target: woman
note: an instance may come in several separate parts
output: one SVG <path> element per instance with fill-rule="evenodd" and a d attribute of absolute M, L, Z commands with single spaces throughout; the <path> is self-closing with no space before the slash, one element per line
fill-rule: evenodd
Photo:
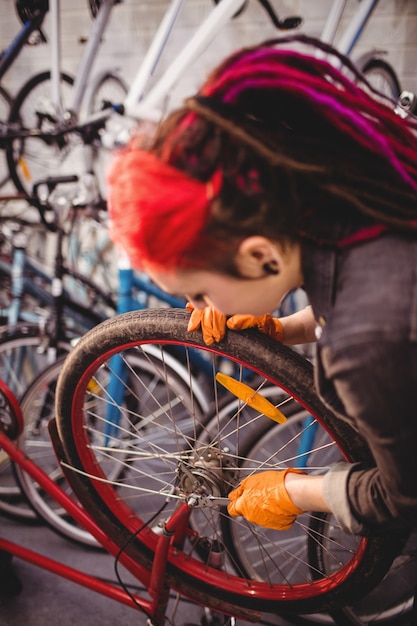
<path fill-rule="evenodd" d="M 239 51 L 223 62 L 210 76 L 199 92 L 163 123 L 151 147 L 145 150 L 133 144 L 116 159 L 109 178 L 113 238 L 125 248 L 133 264 L 147 271 L 155 282 L 171 293 L 185 294 L 191 304 L 190 331 L 201 326 L 206 342 L 220 341 L 227 327 L 236 330 L 254 325 L 288 345 L 317 340 L 316 382 L 323 399 L 367 439 L 376 464 L 371 469 L 342 462 L 323 476 L 311 476 L 294 470 L 253 474 L 230 494 L 229 514 L 246 516 L 252 522 L 278 529 L 288 529 L 301 511 L 332 511 L 346 532 L 364 535 L 369 527 L 417 526 L 417 236 L 417 156 L 415 120 L 405 119 L 348 78 L 317 53 L 317 48 L 338 54 L 316 41 L 298 36 Z M 280 321 L 269 316 L 286 293 L 303 285 L 311 306 Z M 308 54 L 292 46 L 292 42 L 314 46 Z"/>

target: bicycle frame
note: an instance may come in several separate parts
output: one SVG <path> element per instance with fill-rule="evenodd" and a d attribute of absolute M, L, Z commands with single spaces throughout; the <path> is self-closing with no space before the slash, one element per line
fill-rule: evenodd
<path fill-rule="evenodd" d="M 148 94 L 144 96 L 146 88 L 154 72 L 184 4 L 186 0 L 171 0 L 158 29 L 134 79 L 123 104 L 125 115 L 135 118 L 159 119 L 161 113 L 158 109 L 166 96 L 191 64 L 204 50 L 231 18 L 243 8 L 246 0 L 223 0 L 215 5 L 207 17 L 194 33 Z M 92 23 L 87 42 L 80 61 L 76 75 L 68 112 L 77 118 L 95 59 L 116 0 L 102 0 L 96 16 Z M 61 57 L 60 44 L 60 0 L 50 0 L 51 40 L 51 68 L 52 100 L 64 114 L 60 92 Z M 379 0 L 362 0 L 337 47 L 342 54 L 350 55 Z M 329 43 L 333 43 L 347 0 L 334 0 L 320 38 Z"/>
<path fill-rule="evenodd" d="M 155 625 L 164 624 L 164 612 L 168 599 L 168 589 L 161 583 L 158 588 L 154 580 L 164 581 L 166 564 L 162 558 L 155 562 L 155 567 L 152 575 L 124 554 L 120 555 L 120 562 L 141 582 L 149 588 L 154 600 L 149 601 L 143 598 L 130 595 L 109 583 L 105 583 L 96 578 L 12 542 L 0 538 L 0 549 L 58 575 L 129 606 L 143 611 L 152 618 Z M 118 557 L 120 550 L 107 538 L 105 534 L 73 500 L 68 496 L 38 467 L 31 461 L 8 439 L 4 433 L 0 431 L 0 447 L 35 480 L 55 500 L 83 527 L 92 534 L 101 546 L 114 557 Z M 184 506 L 182 513 L 187 513 Z M 164 551 L 168 547 L 163 545 Z"/>
<path fill-rule="evenodd" d="M 115 112 L 120 113 L 134 120 L 148 120 L 156 122 L 160 120 L 169 93 L 190 66 L 229 21 L 244 8 L 247 0 L 223 0 L 214 5 L 210 12 L 165 70 L 162 76 L 150 90 L 146 92 L 150 80 L 153 75 L 186 0 L 171 0 L 158 29 L 123 102 L 115 103 L 105 110 L 88 114 L 84 120 L 79 119 L 81 106 L 94 62 L 116 0 L 103 0 L 93 21 L 84 51 L 79 64 L 68 107 L 64 107 L 61 96 L 60 5 L 60 0 L 50 0 L 51 35 L 51 95 L 53 104 L 58 115 L 56 136 L 78 131 L 81 135 L 90 132 L 92 127 L 104 127 L 108 118 Z M 351 21 L 339 46 L 341 53 L 350 54 L 370 16 L 377 4 L 378 0 L 362 0 L 361 5 Z M 322 34 L 322 39 L 332 43 L 347 0 L 334 0 Z M 84 150 L 85 172 L 94 171 L 92 146 L 86 141 Z M 108 147 L 117 145 L 120 138 L 116 136 L 121 129 L 112 131 L 107 129 L 105 143 Z M 269 16 L 276 27 L 281 28 L 281 22 L 275 18 L 272 7 L 271 12 L 267 9 Z M 26 135 L 20 129 L 15 136 L 13 131 L 8 133 L 8 138 Z M 42 130 L 36 136 L 43 137 Z M 29 136 L 34 136 L 31 128 Z"/>
<path fill-rule="evenodd" d="M 73 88 L 71 100 L 68 112 L 77 117 L 79 113 L 93 65 L 94 58 L 95 59 L 111 14 L 112 8 L 116 4 L 116 0 L 103 0 L 96 16 L 92 23 L 88 39 L 77 71 Z M 60 31 L 60 0 L 50 0 L 51 38 L 51 69 L 52 101 L 57 106 L 57 110 L 65 113 L 60 92 L 61 60 Z"/>
<path fill-rule="evenodd" d="M 42 11 L 36 11 L 31 19 L 24 23 L 21 29 L 6 49 L 0 54 L 0 79 L 2 79 L 14 61 L 18 56 L 23 47 L 27 42 L 31 34 L 35 31 L 39 29 L 45 17 L 46 13 Z"/>
<path fill-rule="evenodd" d="M 378 4 L 379 0 L 362 0 L 358 9 L 350 22 L 337 46 L 338 50 L 344 55 L 349 56 L 360 37 L 371 15 Z M 335 36 L 345 8 L 347 0 L 333 0 L 332 6 L 324 26 L 321 36 L 321 40 L 330 44 L 334 43 Z"/>
<path fill-rule="evenodd" d="M 246 0 L 223 0 L 213 8 L 208 17 L 197 30 L 160 82 L 159 91 L 152 90 L 152 97 L 147 98 L 148 106 L 154 106 L 152 102 L 158 101 L 165 96 L 191 63 L 204 49 L 219 31 L 244 4 Z M 182 8 L 186 0 L 172 0 L 155 35 L 129 91 L 123 108 L 129 116 L 132 107 L 142 100 L 146 87 L 153 74 Z M 77 119 L 95 58 L 116 0 L 102 0 L 100 7 L 91 27 L 86 46 L 79 64 L 72 92 L 68 113 Z M 51 40 L 51 69 L 52 99 L 58 110 L 64 114 L 60 92 L 61 61 L 60 40 L 60 0 L 50 0 Z"/>
<path fill-rule="evenodd" d="M 159 109 L 165 98 L 193 61 L 197 58 L 223 27 L 245 4 L 245 0 L 223 0 L 214 7 L 208 16 L 195 32 L 188 42 L 165 71 L 163 75 L 148 94 L 144 98 L 144 91 L 153 73 L 184 0 L 173 0 L 158 30 L 136 77 L 131 86 L 123 104 L 125 114 L 134 118 L 143 118 L 158 121 L 161 113 Z"/>
<path fill-rule="evenodd" d="M 162 626 L 165 622 L 165 614 L 171 589 L 167 583 L 166 576 L 170 550 L 175 550 L 175 545 L 180 545 L 187 532 L 189 517 L 193 507 L 186 502 L 181 504 L 164 526 L 163 531 L 159 536 L 158 543 L 150 570 L 139 564 L 118 548 L 90 518 L 80 505 L 76 503 L 63 491 L 56 484 L 8 438 L 3 430 L 0 430 L 0 449 L 4 450 L 16 464 L 20 465 L 30 476 L 86 530 L 91 533 L 98 542 L 110 555 L 114 557 L 141 583 L 145 585 L 151 600 L 129 593 L 110 583 L 104 582 L 97 578 L 10 541 L 0 538 L 0 549 L 8 553 L 121 603 L 147 614 L 154 626 Z M 226 604 L 222 606 L 223 613 L 254 622 L 259 621 L 261 614 Z M 55 426 L 55 419 L 50 425 L 50 434 L 62 468 L 65 474 L 65 463 Z M 14 398 L 12 393 L 9 397 Z M 213 608 L 219 610 L 218 606 Z"/>
<path fill-rule="evenodd" d="M 63 284 L 63 275 L 69 273 L 64 266 L 62 254 L 63 240 L 63 233 L 59 230 L 56 243 L 54 275 L 50 276 L 38 265 L 34 264 L 28 256 L 26 251 L 27 243 L 25 234 L 18 232 L 12 239 L 13 250 L 11 264 L 0 259 L 0 270 L 11 277 L 11 296 L 9 306 L 2 308 L 1 314 L 8 325 L 13 325 L 21 321 L 33 323 L 39 323 L 44 317 L 37 312 L 22 310 L 22 299 L 25 293 L 29 294 L 41 302 L 45 306 L 51 308 L 59 325 L 63 315 L 63 308 L 69 307 L 73 320 L 88 328 L 105 319 L 104 315 L 97 314 L 86 307 L 83 303 L 72 296 L 70 292 L 65 290 Z M 25 277 L 25 268 L 42 281 L 55 288 L 47 289 Z M 110 295 L 102 291 L 98 286 L 94 285 L 94 288 L 112 309 L 114 304 Z M 90 287 L 92 283 L 88 278 L 74 273 L 74 275 L 82 281 L 86 287 Z"/>
<path fill-rule="evenodd" d="M 161 106 L 169 92 L 190 65 L 214 38 L 220 30 L 244 4 L 244 0 L 222 0 L 211 12 L 157 82 L 145 97 L 143 95 L 144 89 L 151 75 L 151 71 L 162 50 L 163 45 L 158 46 L 158 42 L 164 43 L 167 35 L 167 26 L 163 21 L 134 82 L 131 87 L 123 104 L 125 114 L 134 118 L 159 121 L 161 113 Z M 337 47 L 339 51 L 349 57 L 379 0 L 362 0 L 358 10 L 353 17 Z M 333 43 L 347 0 L 333 0 L 332 6 L 322 32 L 321 39 L 326 42 Z M 182 4 L 182 0 L 173 0 L 172 5 Z"/>

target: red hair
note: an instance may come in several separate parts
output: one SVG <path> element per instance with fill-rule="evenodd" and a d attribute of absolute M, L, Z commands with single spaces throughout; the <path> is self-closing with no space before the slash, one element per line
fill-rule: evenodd
<path fill-rule="evenodd" d="M 109 187 L 109 199 L 110 231 L 113 241 L 123 247 L 134 267 L 142 267 L 144 262 L 148 265 L 163 267 L 185 267 L 189 265 L 188 256 L 193 257 L 192 266 L 195 266 L 195 258 L 204 247 L 203 232 L 210 208 L 210 202 L 220 189 L 221 183 L 221 174 L 217 171 L 208 182 L 201 182 L 160 160 L 155 154 L 137 149 L 129 149 L 118 155 L 113 163 L 108 177 Z"/>

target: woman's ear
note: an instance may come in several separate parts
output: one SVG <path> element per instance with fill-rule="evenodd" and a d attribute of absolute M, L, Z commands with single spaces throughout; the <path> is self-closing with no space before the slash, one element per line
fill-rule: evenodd
<path fill-rule="evenodd" d="M 265 237 L 261 236 L 252 236 L 243 240 L 239 245 L 236 257 L 236 265 L 240 275 L 249 278 L 258 278 L 265 277 L 265 275 L 278 274 L 280 257 L 276 243 Z"/>

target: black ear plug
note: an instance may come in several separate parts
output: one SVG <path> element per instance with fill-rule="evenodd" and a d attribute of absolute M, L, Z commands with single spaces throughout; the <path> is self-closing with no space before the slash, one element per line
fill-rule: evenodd
<path fill-rule="evenodd" d="M 272 260 L 274 261 L 267 262 L 262 265 L 263 269 L 266 274 L 273 275 L 278 275 L 280 272 L 276 261 Z"/>

